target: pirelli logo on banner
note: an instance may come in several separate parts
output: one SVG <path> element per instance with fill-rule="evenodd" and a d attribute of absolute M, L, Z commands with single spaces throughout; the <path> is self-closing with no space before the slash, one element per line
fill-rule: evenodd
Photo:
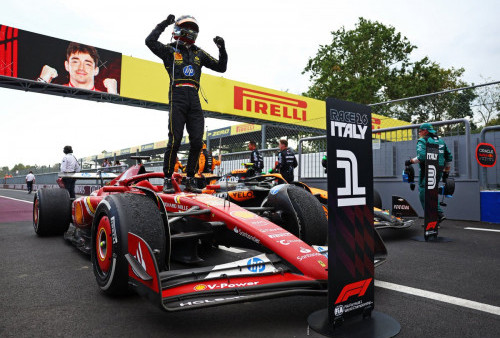
<path fill-rule="evenodd" d="M 234 86 L 234 109 L 245 111 L 251 113 L 259 114 L 281 118 L 286 123 L 292 123 L 295 121 L 307 121 L 307 103 L 306 101 L 268 93 L 238 86 Z"/>

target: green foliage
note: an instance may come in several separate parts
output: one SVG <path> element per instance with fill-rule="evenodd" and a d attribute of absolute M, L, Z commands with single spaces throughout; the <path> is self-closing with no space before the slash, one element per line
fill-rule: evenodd
<path fill-rule="evenodd" d="M 315 57 L 309 59 L 303 73 L 309 73 L 312 84 L 304 95 L 322 100 L 332 97 L 364 104 L 370 104 L 463 87 L 468 85 L 460 79 L 464 72 L 463 68 L 444 69 L 427 57 L 415 62 L 410 60 L 410 55 L 417 47 L 393 28 L 360 17 L 355 29 L 346 31 L 344 27 L 332 33 L 332 43 L 320 47 Z M 450 95 L 438 95 L 428 99 L 411 100 L 389 106 L 385 105 L 375 106 L 373 112 L 411 122 L 434 121 L 455 118 L 459 116 L 471 116 L 470 103 L 474 98 L 473 93 Z M 460 113 L 457 108 L 459 102 L 465 109 Z"/>
<path fill-rule="evenodd" d="M 9 170 L 10 169 L 6 166 L 5 166 L 1 168 L 0 169 L 0 178 L 2 178 L 6 175 L 10 173 Z"/>
<path fill-rule="evenodd" d="M 495 118 L 491 119 L 490 120 L 486 125 L 487 126 L 493 126 L 500 125 L 500 112 Z"/>

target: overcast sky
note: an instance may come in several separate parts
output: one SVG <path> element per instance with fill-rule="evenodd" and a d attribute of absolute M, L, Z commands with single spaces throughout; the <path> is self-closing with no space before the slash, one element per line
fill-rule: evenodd
<path fill-rule="evenodd" d="M 190 14 L 196 17 L 201 28 L 196 44 L 216 57 L 219 53 L 212 40 L 216 34 L 224 38 L 229 57 L 228 70 L 222 75 L 226 78 L 298 94 L 306 91 L 309 83 L 307 75 L 301 74 L 309 58 L 314 56 L 319 45 L 331 43 L 331 32 L 341 28 L 352 29 L 361 17 L 393 26 L 419 48 L 412 55 L 414 60 L 427 56 L 444 67 L 466 68 L 464 81 L 479 83 L 486 82 L 481 77 L 494 81 L 500 80 L 500 25 L 498 21 L 500 2 L 483 0 L 409 1 L 384 0 L 300 1 L 296 0 L 210 1 L 197 0 L 185 1 L 140 1 L 94 0 L 78 1 L 56 0 L 1 0 L 0 24 L 71 41 L 76 41 L 140 58 L 161 62 L 144 44 L 145 38 L 155 26 L 171 13 L 175 15 Z M 98 154 L 103 150 L 110 151 L 167 139 L 167 112 L 73 99 L 0 88 L 0 166 L 12 167 L 15 163 L 46 165 L 61 162 L 63 145 L 72 145 L 77 158 Z M 223 127 L 220 120 L 207 121 L 208 129 Z M 170 26 L 159 40 L 165 43 L 169 43 L 171 31 Z M 221 75 L 206 69 L 206 73 Z"/>

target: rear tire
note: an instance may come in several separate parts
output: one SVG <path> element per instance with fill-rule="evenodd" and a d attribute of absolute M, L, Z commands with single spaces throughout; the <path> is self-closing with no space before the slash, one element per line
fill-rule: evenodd
<path fill-rule="evenodd" d="M 91 260 L 96 281 L 101 290 L 110 295 L 122 295 L 128 293 L 128 263 L 124 255 L 128 253 L 128 232 L 133 233 L 144 239 L 154 252 L 160 270 L 165 266 L 165 231 L 160 212 L 151 199 L 146 196 L 137 194 L 117 194 L 106 197 L 97 208 L 92 226 L 91 237 Z"/>
<path fill-rule="evenodd" d="M 69 193 L 66 189 L 48 189 L 42 188 L 37 191 L 34 196 L 33 209 L 33 224 L 35 232 L 38 236 L 63 235 L 68 229 L 71 220 L 71 201 Z"/>

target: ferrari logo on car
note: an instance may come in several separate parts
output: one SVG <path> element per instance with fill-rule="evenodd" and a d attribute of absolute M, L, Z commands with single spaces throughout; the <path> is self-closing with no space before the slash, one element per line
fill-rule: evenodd
<path fill-rule="evenodd" d="M 147 271 L 145 262 L 143 258 L 142 250 L 140 242 L 138 244 L 138 248 L 137 248 L 135 257 L 140 264 L 141 264 L 145 271 Z"/>

